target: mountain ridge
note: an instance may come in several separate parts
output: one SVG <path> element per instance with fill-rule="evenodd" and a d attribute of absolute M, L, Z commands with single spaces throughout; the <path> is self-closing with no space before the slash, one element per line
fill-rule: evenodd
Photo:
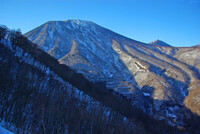
<path fill-rule="evenodd" d="M 198 45 L 194 45 L 194 47 L 200 47 L 200 44 L 196 44 Z"/>
<path fill-rule="evenodd" d="M 64 64 L 84 75 L 89 80 L 93 82 L 105 82 L 107 88 L 113 89 L 116 93 L 121 95 L 130 100 L 131 104 L 137 106 L 150 115 L 157 119 L 161 117 L 166 118 L 166 111 L 169 111 L 169 107 L 175 108 L 172 105 L 184 105 L 184 100 L 190 90 L 198 86 L 199 81 L 198 74 L 187 65 L 169 55 L 164 54 L 157 49 L 154 45 L 150 45 L 127 38 L 95 24 L 85 24 L 81 26 L 71 21 L 63 22 L 54 22 L 46 23 L 24 35 L 36 44 L 40 47 L 40 48 L 54 57 L 62 64 Z M 150 93 L 150 101 L 145 99 L 147 94 L 145 93 Z M 181 116 L 177 112 L 173 112 L 173 116 Z M 177 124 L 182 122 L 176 121 Z M 162 108 L 165 104 L 166 108 Z"/>
<path fill-rule="evenodd" d="M 0 72 L 5 77 L 0 77 L 1 81 L 0 86 L 4 88 L 1 92 L 2 97 L 0 97 L 3 109 L 16 108 L 15 105 L 7 105 L 8 100 L 10 102 L 9 98 L 14 98 L 17 93 L 17 97 L 21 96 L 21 98 L 16 101 L 12 101 L 11 104 L 20 103 L 19 111 L 11 109 L 12 114 L 8 113 L 4 114 L 6 111 L 2 110 L 0 118 L 7 120 L 9 123 L 14 120 L 13 125 L 15 125 L 17 133 L 28 131 L 33 133 L 44 132 L 52 132 L 54 129 L 63 134 L 66 128 L 61 125 L 65 120 L 64 124 L 70 126 L 70 131 L 79 133 L 77 132 L 80 130 L 87 133 L 88 127 L 86 130 L 81 128 L 77 129 L 79 125 L 79 121 L 84 119 L 84 122 L 81 122 L 81 125 L 91 126 L 91 122 L 101 121 L 101 124 L 97 123 L 97 128 L 100 132 L 105 132 L 109 133 L 110 129 L 103 130 L 99 130 L 104 124 L 109 123 L 113 124 L 111 120 L 107 121 L 107 119 L 112 118 L 118 124 L 116 121 L 123 121 L 122 125 L 128 129 L 122 132 L 130 132 L 134 127 L 134 131 L 155 133 L 156 132 L 179 132 L 183 131 L 168 125 L 163 121 L 159 121 L 152 118 L 136 107 L 132 106 L 127 99 L 118 95 L 110 90 L 107 90 L 105 86 L 89 82 L 88 80 L 84 78 L 82 74 L 79 74 L 65 65 L 61 64 L 53 57 L 43 51 L 25 37 L 17 35 L 12 41 L 12 43 L 5 39 L 1 40 L 0 45 L 1 45 L 0 50 L 1 51 L 0 60 L 3 61 L 0 65 L 2 70 Z M 126 120 L 128 124 L 134 122 L 134 124 L 127 128 Z M 110 114 L 110 110 L 105 107 L 106 105 L 114 111 Z M 123 116 L 117 114 L 116 111 L 129 119 L 122 118 Z M 119 129 L 122 134 L 121 128 L 125 128 L 120 125 Z M 30 131 L 25 126 L 30 125 Z M 16 85 L 19 85 L 14 88 L 8 88 Z M 98 115 L 99 110 L 103 114 Z M 102 116 L 106 121 L 102 122 Z M 157 124 L 155 128 L 151 125 Z M 35 97 L 30 97 L 33 93 Z M 46 122 L 41 123 L 41 119 Z M 15 78 L 17 73 L 19 77 Z M 28 106 L 28 110 L 24 108 Z M 131 118 L 131 122 L 127 121 Z M 17 125 L 19 121 L 21 125 Z M 142 122 L 142 126 L 138 125 Z M 114 128 L 110 130 L 114 130 L 118 133 Z M 20 113 L 24 116 L 19 116 Z M 16 115 L 18 118 L 14 119 Z M 85 95 L 86 92 L 89 96 Z M 91 99 L 92 96 L 95 100 Z M 102 102 L 105 106 L 101 105 Z M 12 94 L 14 91 L 16 94 Z M 97 99 L 100 102 L 96 102 Z M 86 113 L 89 113 L 88 117 Z M 110 115 L 109 118 L 106 115 Z M 76 125 L 74 126 L 73 121 Z M 34 74 L 33 76 L 29 74 Z M 85 111 L 86 109 L 90 111 Z M 71 87 L 73 86 L 78 88 Z M 16 71 L 9 71 L 14 70 Z"/>
<path fill-rule="evenodd" d="M 161 40 L 157 39 L 158 40 L 155 40 L 149 43 L 148 44 L 156 46 L 160 46 L 167 47 L 172 47 L 172 46 L 168 44 Z"/>

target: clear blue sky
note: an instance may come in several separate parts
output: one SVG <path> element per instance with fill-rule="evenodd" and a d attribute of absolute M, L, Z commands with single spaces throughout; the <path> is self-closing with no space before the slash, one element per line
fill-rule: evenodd
<path fill-rule="evenodd" d="M 60 20 L 77 19 L 90 20 L 98 24 L 111 30 L 133 39 L 147 43 L 152 41 L 158 39 L 162 40 L 174 46 L 190 46 L 200 44 L 200 0 L 0 0 L 0 24 L 6 25 L 10 28 L 14 29 L 20 28 L 24 34 L 25 33 L 38 26 L 50 20 Z"/>

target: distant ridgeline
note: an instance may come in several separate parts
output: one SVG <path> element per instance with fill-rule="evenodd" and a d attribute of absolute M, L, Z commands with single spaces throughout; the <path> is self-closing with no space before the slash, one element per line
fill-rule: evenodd
<path fill-rule="evenodd" d="M 20 31 L 10 30 L 6 26 L 1 26 L 0 29 L 0 121 L 2 126 L 16 133 L 42 133 L 46 134 L 53 133 L 57 134 L 72 133 L 84 133 L 115 134 L 150 133 L 173 133 L 192 132 L 196 133 L 199 126 L 197 122 L 193 121 L 189 127 L 182 130 L 171 127 L 164 121 L 157 121 L 148 116 L 139 109 L 131 105 L 128 101 L 113 93 L 112 90 L 107 90 L 105 86 L 89 82 L 83 75 L 77 73 L 65 65 L 59 64 L 59 62 L 48 54 L 41 50 L 34 44 L 22 35 Z"/>

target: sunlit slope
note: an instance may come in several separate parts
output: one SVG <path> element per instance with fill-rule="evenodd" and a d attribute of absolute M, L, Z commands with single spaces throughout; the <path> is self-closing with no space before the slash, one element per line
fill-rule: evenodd
<path fill-rule="evenodd" d="M 188 93 L 188 89 L 193 88 L 199 82 L 198 73 L 193 70 L 187 65 L 168 55 L 163 53 L 152 45 L 147 44 L 134 40 L 128 38 L 111 31 L 96 24 L 90 21 L 74 20 L 69 20 L 67 21 L 50 21 L 40 26 L 25 34 L 30 40 L 37 44 L 42 49 L 54 57 L 58 59 L 60 63 L 65 64 L 85 76 L 91 81 L 96 82 L 101 82 L 109 88 L 114 89 L 119 94 L 125 97 L 131 101 L 133 105 L 137 105 L 149 114 L 154 115 L 157 119 L 161 116 L 167 116 L 165 112 L 159 112 L 162 111 L 166 111 L 168 107 L 163 108 L 163 106 L 180 105 L 178 106 L 184 105 L 183 102 Z M 153 100 L 151 101 L 144 99 L 149 97 Z"/>

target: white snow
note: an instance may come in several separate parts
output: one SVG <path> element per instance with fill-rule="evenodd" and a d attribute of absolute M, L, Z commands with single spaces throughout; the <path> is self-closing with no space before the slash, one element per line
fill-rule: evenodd
<path fill-rule="evenodd" d="M 0 126 L 0 134 L 13 134 L 15 133 L 11 132 L 4 128 Z"/>
<path fill-rule="evenodd" d="M 0 43 L 2 43 L 6 46 L 11 50 L 13 50 L 12 46 L 10 41 L 5 39 L 1 39 Z"/>
<path fill-rule="evenodd" d="M 56 22 L 55 24 L 56 24 L 55 28 L 57 31 L 59 33 L 64 35 L 65 34 L 65 30 L 63 30 L 62 26 L 66 27 L 66 28 L 70 29 L 71 28 L 67 25 L 62 25 L 61 27 L 60 23 Z"/>
<path fill-rule="evenodd" d="M 186 90 L 185 92 L 183 88 L 180 89 L 182 95 L 185 97 L 187 96 Z"/>
<path fill-rule="evenodd" d="M 166 111 L 166 116 L 173 118 L 177 118 L 175 117 L 177 116 L 171 113 L 167 110 Z"/>
<path fill-rule="evenodd" d="M 53 41 L 54 35 L 52 34 L 54 34 L 53 30 L 49 30 L 51 31 L 48 31 L 50 39 L 52 40 L 50 41 Z"/>
<path fill-rule="evenodd" d="M 146 57 L 139 51 L 143 51 L 150 55 L 150 47 L 146 50 L 138 44 L 130 45 L 128 44 L 133 44 L 125 39 L 127 38 L 119 38 L 111 33 L 103 30 L 96 25 L 90 22 L 77 20 L 70 20 L 65 23 L 56 22 L 55 31 L 52 30 L 51 32 L 58 32 L 62 43 L 58 43 L 59 47 L 63 51 L 55 54 L 55 58 L 68 54 L 69 50 L 70 50 L 73 43 L 71 43 L 73 39 L 77 43 L 76 47 L 77 49 L 76 54 L 81 56 L 81 59 L 83 56 L 83 61 L 75 61 L 74 64 L 69 64 L 66 60 L 65 64 L 69 66 L 73 69 L 82 74 L 91 81 L 97 81 L 103 79 L 107 82 L 110 78 L 118 80 L 120 84 L 111 84 L 106 86 L 113 89 L 120 87 L 123 81 L 126 81 L 138 88 L 142 88 L 140 86 L 143 81 L 148 79 L 149 74 L 153 76 L 155 75 L 148 71 L 150 64 L 142 61 L 152 61 L 153 65 L 156 61 L 152 56 Z M 160 80 L 159 84 L 170 88 L 173 83 L 168 82 L 166 78 L 166 80 Z M 150 97 L 151 95 L 150 93 L 141 91 L 142 95 L 146 97 Z M 120 92 L 121 94 L 126 95 L 130 94 L 127 89 L 123 91 L 125 92 Z M 106 67 L 107 62 L 111 64 L 111 67 Z M 168 64 L 163 64 L 163 67 L 167 67 Z M 62 46 L 70 46 L 67 49 Z M 85 58 L 89 64 L 85 64 Z M 157 71 L 157 75 L 161 75 L 159 71 Z M 181 92 L 184 96 L 184 91 L 181 90 Z M 122 84 L 122 86 L 127 86 L 126 84 Z M 49 35 L 51 39 L 52 34 L 49 34 Z M 176 115 L 168 115 L 173 117 Z M 49 70 L 46 70 L 47 75 Z M 52 43 L 48 40 L 50 45 Z M 96 60 L 99 58 L 101 60 Z M 159 76 L 158 78 L 163 77 Z"/>
<path fill-rule="evenodd" d="M 140 62 L 135 62 L 136 67 L 137 65 L 138 71 L 145 71 L 143 70 L 147 68 L 144 66 L 140 63 Z"/>
<path fill-rule="evenodd" d="M 34 66 L 34 67 L 46 72 L 47 75 L 51 74 L 50 73 L 50 69 L 38 61 L 35 60 L 30 54 L 26 52 L 24 54 L 24 50 L 17 46 L 15 46 L 15 49 L 12 49 L 12 45 L 10 41 L 4 39 L 4 41 L 2 38 L 1 43 L 3 43 L 3 45 L 11 50 L 14 54 L 14 56 L 19 58 L 20 62 L 24 62 L 30 65 Z M 0 59 L 3 63 L 6 62 L 6 58 L 5 60 L 1 59 Z"/>
<path fill-rule="evenodd" d="M 74 20 L 72 21 L 78 25 L 81 23 L 80 20 Z"/>
<path fill-rule="evenodd" d="M 71 24 L 74 29 L 78 28 L 77 27 L 77 25 L 73 24 L 76 22 L 72 21 L 71 20 Z"/>
<path fill-rule="evenodd" d="M 143 95 L 146 96 L 151 96 L 149 93 L 143 92 Z"/>
<path fill-rule="evenodd" d="M 62 25 L 65 27 L 69 29 L 70 29 L 72 28 L 68 25 Z"/>

